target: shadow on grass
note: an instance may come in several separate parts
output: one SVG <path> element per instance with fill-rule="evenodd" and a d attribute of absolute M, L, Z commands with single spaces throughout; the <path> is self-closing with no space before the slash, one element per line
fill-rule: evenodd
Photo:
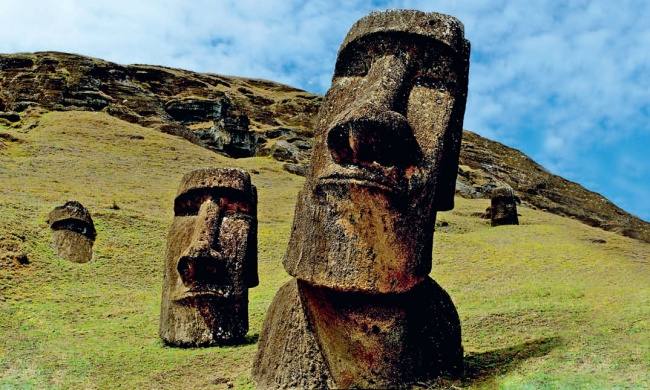
<path fill-rule="evenodd" d="M 558 337 L 550 337 L 525 342 L 517 345 L 485 352 L 477 353 L 470 353 L 464 357 L 465 371 L 463 378 L 439 378 L 430 382 L 416 384 L 416 388 L 429 390 L 436 389 L 454 389 L 475 386 L 494 388 L 498 387 L 496 383 L 491 383 L 497 376 L 505 374 L 529 359 L 544 356 L 557 347 L 561 345 L 561 339 Z"/>
<path fill-rule="evenodd" d="M 506 373 L 514 369 L 528 359 L 545 356 L 553 349 L 561 345 L 561 339 L 558 337 L 550 337 L 525 342 L 517 345 L 485 352 L 477 353 L 471 353 L 465 356 L 465 376 L 461 381 L 463 385 L 477 384 L 489 381 L 495 377 Z"/>
<path fill-rule="evenodd" d="M 243 341 L 239 344 L 237 345 L 249 345 L 257 343 L 259 338 L 259 333 L 257 333 L 250 335 L 246 335 Z"/>

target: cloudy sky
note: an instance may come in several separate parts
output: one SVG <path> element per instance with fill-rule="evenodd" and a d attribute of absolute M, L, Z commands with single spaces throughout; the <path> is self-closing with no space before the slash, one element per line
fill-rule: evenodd
<path fill-rule="evenodd" d="M 266 78 L 287 83 L 317 93 L 324 93 L 329 85 L 337 49 L 349 27 L 368 11 L 389 8 L 411 8 L 452 14 L 465 23 L 466 35 L 472 44 L 469 97 L 464 127 L 521 150 L 552 171 L 606 196 L 620 206 L 646 220 L 650 220 L 650 34 L 650 1 L 601 1 L 497 0 L 359 1 L 165 0 L 160 1 L 0 0 L 0 52 L 55 50 L 91 55 L 124 64 L 137 63 L 157 64 L 215 73 Z"/>

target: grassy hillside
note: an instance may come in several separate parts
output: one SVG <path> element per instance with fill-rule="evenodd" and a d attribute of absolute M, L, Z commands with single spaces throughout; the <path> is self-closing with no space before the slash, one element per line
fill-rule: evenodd
<path fill-rule="evenodd" d="M 291 224 L 294 200 L 303 179 L 285 172 L 279 162 L 266 158 L 228 159 L 179 138 L 116 119 L 103 113 L 57 112 L 24 119 L 22 128 L 0 127 L 0 202 L 0 388 L 201 388 L 252 387 L 249 372 L 264 314 L 277 288 L 288 278 L 281 264 Z M 488 201 L 457 198 L 456 210 L 439 215 L 432 276 L 450 293 L 460 312 L 466 356 L 466 379 L 442 384 L 476 388 L 573 388 L 650 387 L 650 245 L 582 224 L 578 221 L 522 207 L 519 226 L 491 228 L 486 221 L 474 216 L 488 205 Z M 172 201 L 181 176 L 191 169 L 212 166 L 236 166 L 249 170 L 259 191 L 260 286 L 251 290 L 248 345 L 227 348 L 177 349 L 164 347 L 157 337 L 165 235 L 172 218 Z M 94 259 L 88 264 L 75 264 L 56 258 L 49 244 L 50 233 L 44 219 L 51 209 L 69 199 L 76 199 L 91 210 L 98 233 Z"/>

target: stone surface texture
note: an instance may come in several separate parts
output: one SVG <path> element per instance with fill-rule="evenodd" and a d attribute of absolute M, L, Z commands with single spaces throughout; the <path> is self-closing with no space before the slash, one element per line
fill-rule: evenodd
<path fill-rule="evenodd" d="M 186 347 L 231 344 L 242 341 L 248 330 L 248 289 L 258 284 L 257 265 L 257 194 L 248 173 L 239 169 L 230 168 L 196 169 L 182 178 L 174 204 L 174 219 L 168 234 L 160 320 L 160 337 L 169 345 Z"/>
<path fill-rule="evenodd" d="M 354 24 L 339 51 L 331 87 L 324 100 L 317 122 L 312 160 L 303 189 L 298 196 L 292 233 L 284 261 L 286 271 L 297 279 L 284 286 L 268 311 L 252 376 L 260 387 L 389 388 L 407 386 L 443 375 L 457 375 L 462 369 L 461 323 L 449 295 L 429 277 L 436 211 L 452 209 L 467 90 L 470 45 L 463 37 L 463 25 L 452 16 L 414 11 L 388 11 L 371 14 Z M 302 352 L 285 357 L 287 344 Z"/>
<path fill-rule="evenodd" d="M 76 201 L 68 201 L 63 206 L 59 206 L 53 209 L 48 215 L 47 221 L 52 231 L 52 245 L 58 256 L 77 263 L 84 263 L 92 260 L 92 249 L 96 236 L 96 232 L 93 221 L 89 212 L 82 204 Z"/>

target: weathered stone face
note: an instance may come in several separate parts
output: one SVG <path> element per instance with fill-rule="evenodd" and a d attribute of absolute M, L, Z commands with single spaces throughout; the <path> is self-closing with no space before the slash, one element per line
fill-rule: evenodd
<path fill-rule="evenodd" d="M 314 284 L 344 291 L 403 292 L 422 281 L 430 271 L 433 233 L 436 211 L 452 208 L 467 88 L 469 45 L 463 37 L 462 24 L 452 17 L 411 11 L 393 11 L 368 16 L 355 24 L 340 49 L 331 88 L 326 95 L 319 115 L 311 170 L 297 204 L 292 235 L 284 266 L 291 275 Z"/>
<path fill-rule="evenodd" d="M 517 212 L 517 198 L 512 189 L 505 187 L 500 187 L 493 190 L 491 198 L 490 215 L 492 226 L 507 225 L 517 225 L 519 224 Z"/>
<path fill-rule="evenodd" d="M 92 258 L 92 249 L 96 236 L 96 232 L 93 221 L 89 212 L 82 204 L 76 201 L 68 201 L 62 206 L 58 206 L 49 213 L 47 221 L 52 231 L 52 244 L 58 256 L 74 262 L 83 263 L 90 261 Z"/>
<path fill-rule="evenodd" d="M 258 285 L 257 266 L 257 194 L 248 174 L 240 169 L 201 169 L 189 173 L 182 180 L 174 205 L 174 220 L 168 234 L 160 329 L 160 335 L 168 344 L 188 346 L 208 345 L 232 342 L 242 338 L 248 330 L 248 288 Z"/>

